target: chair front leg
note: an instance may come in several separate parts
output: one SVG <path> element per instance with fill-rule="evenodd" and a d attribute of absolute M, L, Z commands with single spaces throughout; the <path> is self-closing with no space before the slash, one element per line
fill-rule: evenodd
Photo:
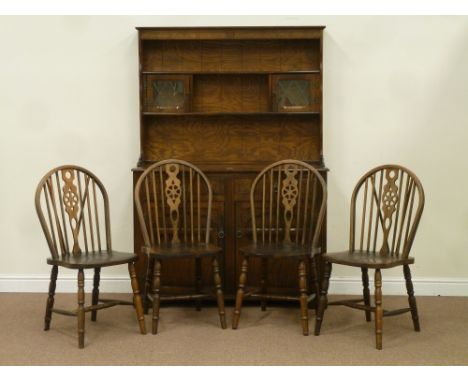
<path fill-rule="evenodd" d="M 153 301 L 152 324 L 152 334 L 157 334 L 159 320 L 160 300 L 161 273 L 161 267 L 162 265 L 160 260 L 156 260 L 155 262 L 153 278 Z"/>
<path fill-rule="evenodd" d="M 146 334 L 146 330 L 145 323 L 144 313 L 137 277 L 134 263 L 132 262 L 128 264 L 129 273 L 131 281 L 131 284 L 133 292 L 133 301 L 137 318 L 139 325 L 141 335 L 142 334 Z"/>
<path fill-rule="evenodd" d="M 301 319 L 303 335 L 308 336 L 309 334 L 308 319 L 308 307 L 307 282 L 305 261 L 300 259 L 298 268 L 299 280 L 299 285 L 300 297 L 299 297 L 301 313 Z"/>
<path fill-rule="evenodd" d="M 232 325 L 232 329 L 237 329 L 241 311 L 244 293 L 245 286 L 247 279 L 248 262 L 247 257 L 244 257 L 242 264 L 240 277 L 239 282 L 236 298 L 235 307 L 233 315 Z"/>
<path fill-rule="evenodd" d="M 382 289 L 381 291 L 382 283 L 381 270 L 376 268 L 375 272 L 375 276 L 374 280 L 375 286 L 375 326 L 376 344 L 376 348 L 380 351 L 382 348 L 382 342 L 383 320 L 382 295 Z"/>
<path fill-rule="evenodd" d="M 77 317 L 78 344 L 79 348 L 84 348 L 85 323 L 85 315 L 84 304 L 85 300 L 84 287 L 84 273 L 83 269 L 78 269 L 78 291 L 77 298 L 78 302 Z"/>
<path fill-rule="evenodd" d="M 315 330 L 314 333 L 317 337 L 320 334 L 321 326 L 323 320 L 324 312 L 327 307 L 328 301 L 327 296 L 329 285 L 329 280 L 331 275 L 332 267 L 332 263 L 326 261 L 324 262 L 323 275 L 322 284 L 320 294 L 319 304 L 316 316 Z"/>
<path fill-rule="evenodd" d="M 226 329 L 227 325 L 226 324 L 225 312 L 224 299 L 222 288 L 222 283 L 220 275 L 220 271 L 218 261 L 216 257 L 214 257 L 213 262 L 214 280 L 216 291 L 217 303 L 219 312 L 219 316 L 222 329 Z"/>
<path fill-rule="evenodd" d="M 266 258 L 262 258 L 262 263 L 261 267 L 262 267 L 261 288 L 261 294 L 266 294 L 267 292 L 268 264 L 268 259 Z M 267 303 L 267 299 L 263 297 L 261 299 L 261 309 L 262 311 L 266 311 Z"/>
<path fill-rule="evenodd" d="M 94 271 L 93 290 L 92 295 L 92 305 L 97 305 L 99 300 L 99 294 L 100 274 L 101 269 L 102 268 L 98 267 L 94 269 Z M 91 319 L 92 321 L 96 321 L 97 317 L 97 311 L 93 310 L 91 314 Z"/>
<path fill-rule="evenodd" d="M 368 268 L 364 267 L 361 268 L 362 276 L 363 290 L 363 294 L 364 302 L 365 306 L 370 307 L 370 294 L 369 285 Z M 367 322 L 371 322 L 371 312 L 369 311 L 365 311 L 365 317 Z"/>
<path fill-rule="evenodd" d="M 414 330 L 419 332 L 420 330 L 420 326 L 417 307 L 416 303 L 416 299 L 414 295 L 413 283 L 412 282 L 410 269 L 408 265 L 404 265 L 403 268 L 407 291 L 409 305 L 411 309 L 411 313 L 414 327 Z"/>
<path fill-rule="evenodd" d="M 310 280 L 310 284 L 313 286 L 315 295 L 314 302 L 314 307 L 316 314 L 318 310 L 320 291 L 317 263 L 316 258 L 314 254 L 311 259 L 310 264 L 312 280 Z"/>
<path fill-rule="evenodd" d="M 150 292 L 151 288 L 153 275 L 154 271 L 154 258 L 149 257 L 148 261 L 148 265 L 147 269 L 145 282 L 144 297 L 144 313 L 147 314 L 149 309 L 149 300 L 148 296 Z"/>
<path fill-rule="evenodd" d="M 201 291 L 202 283 L 202 275 L 201 258 L 197 258 L 195 259 L 196 279 L 196 292 L 198 295 Z M 202 299 L 198 298 L 195 300 L 196 310 L 197 311 L 201 311 L 201 300 Z"/>
<path fill-rule="evenodd" d="M 52 316 L 52 311 L 54 304 L 54 299 L 56 287 L 56 283 L 58 275 L 58 266 L 55 265 L 52 267 L 49 288 L 48 297 L 46 305 L 46 309 L 44 326 L 44 330 L 46 331 L 50 329 L 50 325 Z"/>

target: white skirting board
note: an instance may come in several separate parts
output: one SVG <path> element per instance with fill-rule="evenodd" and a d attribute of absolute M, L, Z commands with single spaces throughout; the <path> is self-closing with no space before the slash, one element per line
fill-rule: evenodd
<path fill-rule="evenodd" d="M 417 278 L 413 277 L 413 283 L 416 296 L 468 296 L 468 278 Z M 47 293 L 49 284 L 49 275 L 0 275 L 0 292 Z M 362 282 L 360 277 L 331 277 L 330 282 L 329 294 L 358 295 L 362 294 Z M 100 291 L 104 293 L 131 293 L 130 279 L 128 275 L 116 276 L 109 276 L 101 275 Z M 406 295 L 405 279 L 396 277 L 388 278 L 383 277 L 382 291 L 384 295 Z M 77 290 L 77 281 L 76 276 L 70 275 L 67 275 L 58 277 L 56 293 L 75 293 Z M 92 272 L 86 272 L 85 289 L 87 293 L 91 292 L 93 283 L 92 276 Z M 369 288 L 373 295 L 373 280 L 370 276 Z"/>

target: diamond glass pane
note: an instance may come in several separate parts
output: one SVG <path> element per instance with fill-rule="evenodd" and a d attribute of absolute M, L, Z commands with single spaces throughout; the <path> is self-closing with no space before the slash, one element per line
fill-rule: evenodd
<path fill-rule="evenodd" d="M 278 105 L 278 109 L 303 108 L 309 106 L 311 102 L 310 95 L 310 81 L 302 79 L 285 79 L 281 80 L 278 80 L 276 92 L 277 96 Z"/>
<path fill-rule="evenodd" d="M 159 109 L 174 109 L 178 110 L 184 108 L 185 98 L 184 85 L 184 81 L 180 80 L 154 80 L 153 83 L 154 96 L 154 100 L 155 106 Z"/>

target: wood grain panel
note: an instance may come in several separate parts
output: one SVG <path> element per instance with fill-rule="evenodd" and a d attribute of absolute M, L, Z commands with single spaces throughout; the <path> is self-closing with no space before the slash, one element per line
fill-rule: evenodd
<path fill-rule="evenodd" d="M 149 126 L 144 132 L 143 145 L 144 160 L 154 161 L 169 158 L 175 158 L 196 162 L 206 162 L 213 161 L 228 163 L 238 163 L 243 161 L 247 158 L 251 161 L 274 161 L 286 158 L 305 160 L 319 160 L 321 151 L 319 121 L 318 115 L 272 116 L 258 116 L 255 120 L 238 116 L 220 116 L 211 117 L 189 116 L 151 116 L 147 122 Z M 166 144 L 171 141 L 171 145 Z"/>
<path fill-rule="evenodd" d="M 194 75 L 194 83 L 193 112 L 267 112 L 269 109 L 269 98 L 268 77 L 265 75 L 233 75 Z"/>
<path fill-rule="evenodd" d="M 201 56 L 200 43 L 196 41 L 165 41 L 163 44 L 163 61 L 161 70 L 168 71 L 182 71 L 186 72 L 201 71 Z M 156 68 L 152 70 L 159 70 Z"/>
<path fill-rule="evenodd" d="M 291 41 L 281 46 L 281 62 L 280 71 L 297 71 L 311 69 L 320 69 L 319 41 Z"/>
<path fill-rule="evenodd" d="M 266 72 L 320 70 L 319 40 L 300 40 L 284 41 L 280 40 L 266 41 L 230 41 L 190 41 L 169 40 L 165 41 L 143 41 L 142 70 L 147 71 L 192 72 Z"/>
<path fill-rule="evenodd" d="M 163 41 L 143 41 L 141 48 L 141 71 L 155 71 L 162 70 L 163 66 Z"/>
<path fill-rule="evenodd" d="M 202 60 L 201 58 L 202 71 L 207 72 L 217 72 L 221 71 L 222 55 L 222 50 L 223 44 L 219 41 L 202 41 L 201 44 Z"/>

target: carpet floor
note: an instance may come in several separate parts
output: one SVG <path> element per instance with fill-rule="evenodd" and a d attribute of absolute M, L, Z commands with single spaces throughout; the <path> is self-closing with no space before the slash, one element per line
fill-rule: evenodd
<path fill-rule="evenodd" d="M 304 337 L 301 333 L 298 308 L 291 306 L 271 306 L 263 313 L 258 306 L 247 306 L 243 308 L 238 331 L 230 329 L 233 306 L 226 307 L 228 329 L 222 330 L 219 325 L 216 307 L 208 306 L 198 312 L 191 306 L 162 306 L 158 335 L 140 335 L 133 309 L 126 305 L 98 311 L 98 322 L 90 322 L 90 314 L 86 315 L 85 349 L 77 349 L 76 322 L 75 318 L 54 314 L 50 330 L 46 332 L 42 329 L 46 294 L 0 293 L 0 365 L 468 365 L 468 297 L 417 297 L 422 332 L 414 332 L 410 314 L 384 318 L 383 331 L 383 351 L 375 350 L 374 324 L 365 322 L 364 312 L 340 306 L 332 306 L 326 311 L 321 335 Z M 76 296 L 71 294 L 59 294 L 56 298 L 56 308 L 75 308 Z M 384 308 L 390 309 L 408 306 L 404 296 L 384 296 Z M 315 315 L 310 311 L 310 328 L 312 333 Z M 103 295 L 102 297 L 130 298 L 129 295 Z M 150 333 L 151 319 L 147 314 L 146 325 Z M 330 295 L 330 301 L 339 297 Z M 91 301 L 88 294 L 85 301 Z"/>

